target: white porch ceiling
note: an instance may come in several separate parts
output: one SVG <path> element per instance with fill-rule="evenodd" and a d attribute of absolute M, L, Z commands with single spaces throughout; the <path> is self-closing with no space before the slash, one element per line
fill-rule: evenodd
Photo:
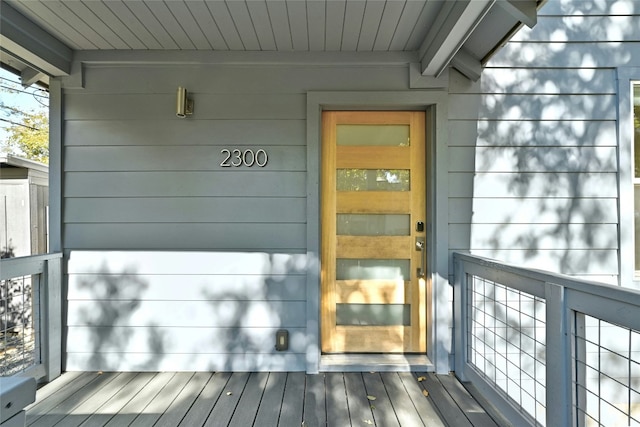
<path fill-rule="evenodd" d="M 165 51 L 258 52 L 340 52 L 356 54 L 362 52 L 386 53 L 399 52 L 414 54 L 423 75 L 437 75 L 451 64 L 470 77 L 476 75 L 483 61 L 519 24 L 535 25 L 537 0 L 163 0 L 0 0 L 0 37 L 1 60 L 19 70 L 30 68 L 52 75 L 68 75 L 74 51 Z"/>

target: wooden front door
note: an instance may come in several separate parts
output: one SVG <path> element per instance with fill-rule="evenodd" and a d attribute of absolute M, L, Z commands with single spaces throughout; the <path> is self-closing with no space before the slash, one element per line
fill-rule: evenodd
<path fill-rule="evenodd" d="M 426 241 L 425 112 L 377 112 L 333 111 L 323 113 L 322 164 L 322 230 L 321 307 L 322 351 L 328 353 L 381 353 L 426 352 L 426 296 L 424 275 L 426 268 Z"/>

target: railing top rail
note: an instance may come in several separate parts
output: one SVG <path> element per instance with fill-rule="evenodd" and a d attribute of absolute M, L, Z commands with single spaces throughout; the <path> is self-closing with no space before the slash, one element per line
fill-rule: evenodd
<path fill-rule="evenodd" d="M 453 252 L 454 262 L 464 263 L 468 263 L 488 269 L 498 270 L 503 272 L 520 276 L 538 284 L 543 285 L 549 283 L 562 286 L 569 289 L 589 294 L 638 306 L 640 306 L 640 291 L 633 289 L 574 278 L 566 275 L 541 270 L 522 267 L 496 260 L 466 253 Z M 492 276 L 487 278 L 493 280 Z"/>
<path fill-rule="evenodd" d="M 24 275 L 43 273 L 44 266 L 47 261 L 62 259 L 62 253 L 51 253 L 46 254 L 9 258 L 0 259 L 0 280 L 5 280 Z"/>

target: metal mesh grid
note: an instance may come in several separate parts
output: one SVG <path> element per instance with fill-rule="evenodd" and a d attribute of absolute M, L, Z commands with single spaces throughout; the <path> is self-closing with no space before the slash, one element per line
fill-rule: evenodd
<path fill-rule="evenodd" d="M 603 321 L 599 319 L 577 313 L 576 318 L 577 326 L 574 331 L 576 349 L 573 356 L 576 373 L 574 380 L 574 386 L 577 394 L 574 400 L 574 408 L 579 426 L 640 426 L 640 362 L 640 332 Z"/>
<path fill-rule="evenodd" d="M 515 404 L 524 413 L 531 417 L 540 425 L 545 425 L 546 410 L 545 387 L 545 322 L 546 308 L 544 300 L 476 276 L 471 276 L 468 292 L 469 333 L 467 355 L 470 364 L 508 400 Z"/>
<path fill-rule="evenodd" d="M 32 276 L 23 276 L 7 280 L 0 281 L 0 376 L 9 376 L 25 370 L 39 362 L 39 349 L 35 323 L 34 308 L 33 280 Z"/>

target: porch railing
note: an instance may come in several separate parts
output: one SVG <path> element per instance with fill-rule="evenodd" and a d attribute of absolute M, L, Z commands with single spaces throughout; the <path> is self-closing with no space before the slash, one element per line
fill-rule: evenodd
<path fill-rule="evenodd" d="M 470 382 L 507 418 L 515 425 L 578 426 L 640 426 L 640 291 L 583 281 L 556 274 L 516 267 L 480 257 L 456 253 L 454 257 L 455 269 L 455 371 L 461 380 Z"/>
<path fill-rule="evenodd" d="M 54 378 L 60 374 L 61 361 L 61 267 L 62 253 L 0 259 L 0 376 L 26 375 L 47 381 Z"/>

